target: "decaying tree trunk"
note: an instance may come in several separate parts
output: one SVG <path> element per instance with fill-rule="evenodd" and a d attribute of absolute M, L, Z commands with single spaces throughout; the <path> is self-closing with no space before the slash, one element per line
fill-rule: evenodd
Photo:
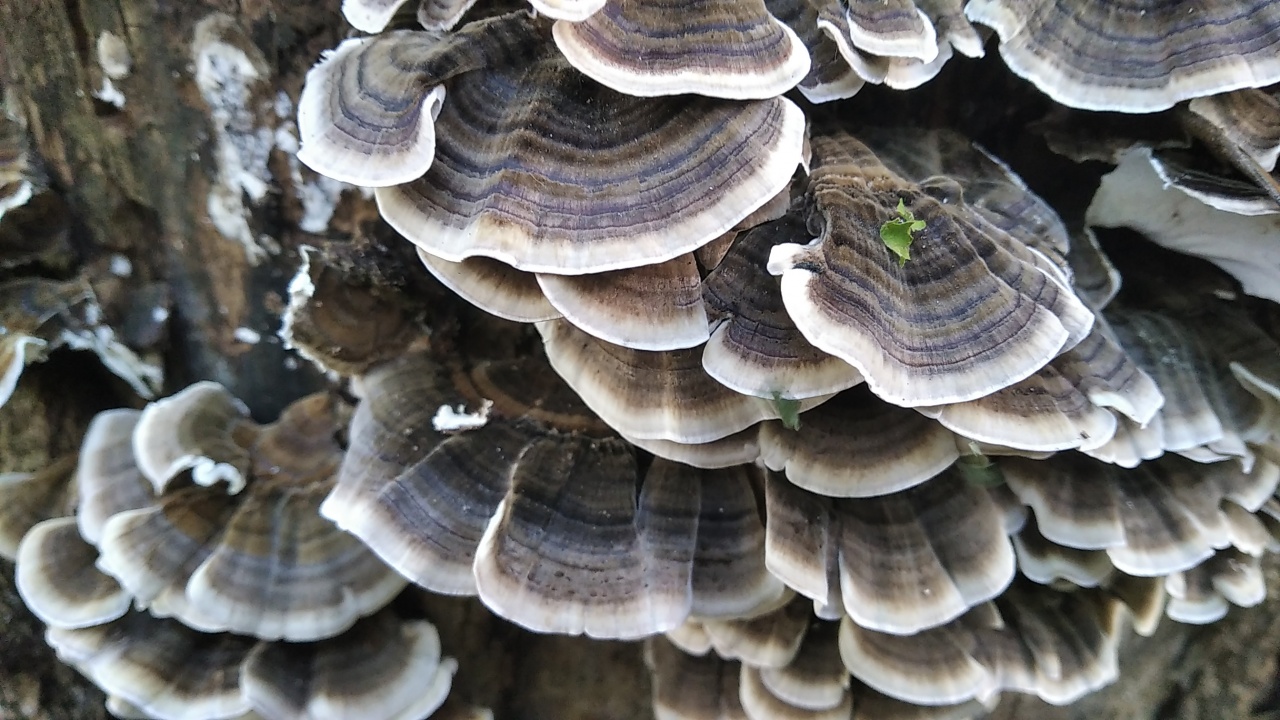
<path fill-rule="evenodd" d="M 382 252 L 376 238 L 365 237 L 367 200 L 299 166 L 291 154 L 298 136 L 292 117 L 304 74 L 320 53 L 340 41 L 339 0 L 0 0 L 0 70 L 3 83 L 26 120 L 51 186 L 69 202 L 71 267 L 89 272 L 109 320 L 121 327 L 137 314 L 167 318 L 146 342 L 164 358 L 168 390 L 198 379 L 218 380 L 247 401 L 258 420 L 271 420 L 282 405 L 321 385 L 321 375 L 294 358 L 276 338 L 289 279 L 297 269 L 302 245 L 346 245 L 352 257 L 369 256 L 395 276 L 395 252 Z M 1271 601 L 1201 630 L 1166 621 L 1155 637 L 1128 642 L 1120 683 L 1070 708 L 1056 709 L 1007 696 L 995 718 L 1238 718 L 1267 716 L 1280 639 L 1280 569 L 1269 563 Z M 473 602 L 431 600 L 445 643 L 463 662 L 458 677 L 470 699 L 494 705 L 498 718 L 648 718 L 648 681 L 638 645 L 557 638 L 533 638 L 478 613 Z M 0 410 L 0 472 L 37 469 L 74 450 L 89 418 L 99 409 L 141 402 L 86 355 L 65 354 L 27 370 L 13 399 Z M 0 575 L 0 718 L 104 718 L 101 694 L 55 660 L 41 639 L 42 628 L 15 596 L 10 565 Z M 114 80 L 104 71 L 99 45 L 121 39 L 129 57 L 128 74 Z M 127 259 L 128 273 L 91 271 Z"/>

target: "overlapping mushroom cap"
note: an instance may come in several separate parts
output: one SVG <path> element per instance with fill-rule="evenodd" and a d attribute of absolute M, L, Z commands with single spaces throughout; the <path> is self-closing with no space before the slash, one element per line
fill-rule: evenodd
<path fill-rule="evenodd" d="M 200 384 L 141 412 L 115 411 L 96 418 L 83 445 L 77 480 L 83 500 L 79 520 L 81 535 L 100 547 L 98 566 L 118 580 L 139 606 L 205 631 L 228 630 L 272 639 L 311 640 L 331 636 L 384 605 L 403 587 L 404 581 L 354 538 L 336 529 L 317 513 L 321 501 L 330 489 L 343 452 L 334 439 L 344 410 L 330 395 L 315 395 L 293 404 L 276 423 L 259 427 L 241 416 L 236 400 L 218 385 Z"/>
<path fill-rule="evenodd" d="M 962 402 L 982 397 L 1029 376 L 1061 352 L 1077 345 L 1092 327 L 1093 317 L 1044 259 L 966 207 L 956 181 L 941 177 L 914 184 L 885 167 L 871 150 L 847 133 L 834 132 L 813 137 L 814 160 L 810 186 L 814 207 L 811 219 L 822 231 L 818 242 L 810 245 L 779 245 L 772 251 L 768 269 L 781 277 L 783 299 L 789 313 L 805 337 L 817 347 L 856 366 L 874 393 L 895 404 L 912 406 Z M 881 238 L 881 227 L 892 220 L 899 201 L 924 226 L 911 244 L 910 258 L 900 263 Z"/>
<path fill-rule="evenodd" d="M 100 569 L 99 547 L 109 553 L 120 519 L 159 508 L 168 500 L 195 491 L 209 497 L 222 491 L 194 485 L 170 489 L 159 499 L 134 460 L 132 439 L 143 412 L 120 410 L 100 414 L 91 425 L 75 475 L 80 495 L 75 517 L 56 517 L 35 524 L 24 536 L 17 553 L 17 587 L 28 607 L 49 626 L 46 638 L 64 662 L 70 663 L 108 694 L 108 710 L 124 716 L 170 720 L 211 720 L 228 717 L 334 720 L 353 716 L 403 720 L 424 720 L 442 707 L 458 663 L 441 655 L 440 637 L 429 622 L 371 606 L 360 619 L 341 619 L 324 633 L 315 633 L 314 609 L 290 575 L 305 574 L 309 586 L 340 584 L 353 578 L 340 567 L 301 567 L 310 546 L 338 533 L 325 523 L 300 529 L 309 542 L 290 545 L 288 531 L 297 529 L 296 514 L 286 512 L 288 501 L 234 513 L 232 524 L 256 512 L 281 525 L 273 540 L 241 534 L 231 540 L 249 541 L 257 547 L 236 549 L 242 561 L 255 552 L 264 562 L 215 575 L 211 591 L 234 613 L 253 616 L 249 625 L 260 634 L 279 637 L 263 619 L 273 614 L 296 615 L 297 622 L 273 623 L 298 640 L 289 628 L 307 628 L 307 641 L 284 642 L 247 635 L 205 631 L 140 610 L 148 601 Z M 327 396 L 314 396 L 291 407 L 277 424 L 264 428 L 250 453 L 252 471 L 241 497 L 251 506 L 257 484 L 288 484 L 304 456 L 321 469 L 334 466 L 334 458 L 323 445 L 333 442 L 332 408 Z M 163 563 L 193 543 L 189 532 L 219 519 L 200 512 L 219 505 L 213 502 L 178 502 L 173 546 L 144 549 L 143 561 Z M 367 600 L 366 573 L 339 591 L 345 606 Z M 404 582 L 384 567 L 382 573 L 397 591 Z M 210 562 L 232 545 L 225 536 L 210 556 Z M 295 483 L 291 490 L 306 495 L 307 487 Z M 243 590 L 260 589 L 245 602 Z M 382 567 L 361 548 L 357 554 Z"/>
<path fill-rule="evenodd" d="M 321 508 L 325 515 L 360 538 L 407 577 L 429 589 L 452 594 L 476 594 L 496 613 L 536 631 L 633 638 L 676 627 L 690 614 L 734 617 L 781 595 L 783 585 L 764 570 L 764 532 L 752 487 L 754 473 L 748 466 L 704 472 L 659 459 L 646 466 L 631 448 L 591 414 L 546 366 L 531 360 L 479 364 L 469 370 L 445 367 L 421 352 L 375 369 L 359 380 L 363 398 L 352 422 L 351 443 L 336 486 Z"/>
<path fill-rule="evenodd" d="M 1157 0 L 1129 0 L 1110 2 L 1035 0 L 1027 2 L 1008 0 L 970 0 L 964 10 L 970 20 L 992 27 L 1001 38 L 1000 53 L 1013 72 L 1028 79 L 1057 102 L 1082 109 L 1128 112 L 1151 112 L 1166 109 L 1183 100 L 1235 90 L 1272 84 L 1280 79 L 1280 10 L 1268 2 L 1236 0 L 1205 5 L 1192 2 L 1161 2 Z"/>

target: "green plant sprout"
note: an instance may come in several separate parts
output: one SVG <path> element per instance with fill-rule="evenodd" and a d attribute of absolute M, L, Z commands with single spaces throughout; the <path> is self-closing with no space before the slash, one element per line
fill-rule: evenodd
<path fill-rule="evenodd" d="M 772 402 L 782 424 L 788 429 L 795 431 L 799 429 L 800 425 L 799 415 L 800 409 L 800 404 L 799 400 L 783 398 L 778 391 L 772 391 Z"/>
<path fill-rule="evenodd" d="M 883 224 L 880 230 L 881 239 L 890 250 L 898 256 L 899 262 L 899 267 L 903 267 L 910 258 L 909 248 L 914 239 L 911 234 L 925 229 L 927 223 L 922 220 L 916 220 L 912 212 L 905 207 L 904 199 L 900 198 L 896 210 L 898 217 L 889 220 Z"/>
<path fill-rule="evenodd" d="M 1004 483 L 1004 477 L 999 467 L 980 451 L 976 443 L 969 442 L 970 454 L 961 454 L 956 462 L 956 466 L 960 473 L 969 483 L 984 487 L 998 486 Z"/>

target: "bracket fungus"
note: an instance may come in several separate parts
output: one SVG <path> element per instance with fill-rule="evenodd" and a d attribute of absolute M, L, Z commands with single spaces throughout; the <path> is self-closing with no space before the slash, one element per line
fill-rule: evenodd
<path fill-rule="evenodd" d="M 982 397 L 1025 378 L 1088 335 L 1094 317 L 1056 274 L 1042 267 L 1047 261 L 967 209 L 956 181 L 944 178 L 915 185 L 886 168 L 870 149 L 845 132 L 813 137 L 814 161 L 809 183 L 815 206 L 810 218 L 822 232 L 816 244 L 780 244 L 771 251 L 768 270 L 781 278 L 783 300 L 793 320 L 811 344 L 856 366 L 873 392 L 892 403 L 909 406 L 962 402 Z M 914 243 L 915 258 L 901 267 L 880 241 L 879 229 L 891 216 L 898 201 L 903 199 L 926 225 Z"/>
<path fill-rule="evenodd" d="M 1180 101 L 1244 88 L 1265 86 L 1280 81 L 1280 10 L 1268 3 L 1248 0 L 1215 3 L 1211 6 L 1187 1 L 1132 0 L 1125 2 L 1056 1 L 970 0 L 964 10 L 970 20 L 993 28 L 1000 37 L 1000 53 L 1009 68 L 1061 104 L 1089 110 L 1146 113 L 1167 109 Z"/>
<path fill-rule="evenodd" d="M 335 488 L 320 511 L 357 536 L 405 576 L 432 591 L 477 596 L 500 616 L 537 631 L 632 639 L 673 628 L 692 613 L 709 616 L 736 615 L 782 594 L 783 586 L 764 569 L 764 535 L 748 467 L 701 471 L 657 459 L 645 469 L 631 448 L 591 414 L 548 368 L 526 361 L 479 364 L 468 371 L 446 368 L 421 352 L 373 370 L 359 382 L 364 397 L 352 421 L 351 444 Z M 436 430 L 427 419 L 439 406 L 474 406 L 488 400 L 491 409 L 486 424 L 450 434 Z"/>
<path fill-rule="evenodd" d="M 579 22 L 557 21 L 552 30 L 556 46 L 575 68 L 601 84 L 628 95 L 644 97 L 684 94 L 695 94 L 732 99 L 764 99 L 778 96 L 795 86 L 810 70 L 810 58 L 796 33 L 769 13 L 763 0 L 701 0 L 677 2 L 670 0 L 611 0 L 598 12 Z"/>
<path fill-rule="evenodd" d="M 125 412 L 100 418 L 86 442 L 78 481 L 87 503 L 81 533 L 96 542 L 101 552 L 97 565 L 118 580 L 139 606 L 205 631 L 228 630 L 272 639 L 311 640 L 335 634 L 388 602 L 403 586 L 405 581 L 380 562 L 368 549 L 321 518 L 318 511 L 344 453 L 333 438 L 343 410 L 330 395 L 320 394 L 296 402 L 272 425 L 257 426 L 237 415 L 235 399 L 220 388 L 204 383 L 169 402 L 151 406 L 135 419 Z M 235 475 L 217 475 L 244 487 L 238 494 L 198 484 L 194 468 L 238 466 Z M 147 413 L 159 407 L 175 434 L 156 433 Z M 170 463 L 175 454 L 198 462 Z M 150 477 L 146 469 L 160 467 L 166 472 Z M 183 471 L 184 482 L 171 486 L 169 482 Z M 147 489 L 159 476 L 167 482 Z"/>

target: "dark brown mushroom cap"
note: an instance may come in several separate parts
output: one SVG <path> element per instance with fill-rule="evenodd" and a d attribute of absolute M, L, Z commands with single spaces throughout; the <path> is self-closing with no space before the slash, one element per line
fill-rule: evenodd
<path fill-rule="evenodd" d="M 71 664 L 107 693 L 121 698 L 151 716 L 161 718 L 212 717 L 234 717 L 251 710 L 250 705 L 240 688 L 240 667 L 256 640 L 238 635 L 202 633 L 170 620 L 161 620 L 136 610 L 108 624 L 73 630 L 50 627 L 45 638 L 62 660 Z"/>
<path fill-rule="evenodd" d="M 38 524 L 27 533 L 18 549 L 15 576 L 17 589 L 27 607 L 47 625 L 65 628 L 80 628 L 102 624 L 123 616 L 130 609 L 131 599 L 114 580 L 96 569 L 97 550 L 80 538 L 74 517 L 64 517 L 44 521 Z"/>
<path fill-rule="evenodd" d="M 782 98 L 742 103 L 689 96 L 643 99 L 622 95 L 582 77 L 551 49 L 535 60 L 458 76 L 446 84 L 449 99 L 437 120 L 436 156 L 430 170 L 419 180 L 392 188 L 378 188 L 377 199 L 384 218 L 405 236 L 431 254 L 456 262 L 475 255 L 493 257 L 522 270 L 560 274 L 579 274 L 622 269 L 665 261 L 706 245 L 786 188 L 802 158 L 804 116 L 797 106 Z"/>
<path fill-rule="evenodd" d="M 1143 576 L 1162 575 L 1193 567 L 1230 543 L 1230 528 L 1219 506 L 1229 486 L 1241 481 L 1232 477 L 1243 474 L 1238 467 L 1203 465 L 1170 455 L 1127 470 L 1072 453 L 1036 462 L 1011 457 L 1001 462 L 1002 471 L 1011 488 L 1034 510 L 1039 529 L 1051 541 L 1072 548 L 1106 550 L 1113 564 L 1124 573 Z"/>
<path fill-rule="evenodd" d="M 1082 550 L 1063 546 L 1048 540 L 1040 532 L 1032 517 L 1013 538 L 1019 571 L 1027 578 L 1040 584 L 1051 585 L 1064 581 L 1080 587 L 1097 587 L 1113 574 L 1114 569 L 1106 553 L 1098 550 Z"/>
<path fill-rule="evenodd" d="M 298 124 L 301 145 L 297 159 L 323 175 L 352 184 L 377 187 L 407 182 L 419 177 L 431 167 L 436 148 L 435 117 L 440 113 L 445 93 L 442 83 L 451 77 L 475 69 L 519 63 L 531 59 L 545 39 L 545 29 L 526 11 L 474 22 L 447 36 L 417 31 L 397 31 L 345 41 L 309 72 L 299 101 Z"/>
<path fill-rule="evenodd" d="M 823 708 L 808 708 L 797 706 L 773 694 L 765 685 L 761 677 L 763 670 L 743 664 L 741 669 L 740 684 L 740 698 L 747 716 L 751 720 L 847 720 L 852 713 L 853 698 L 846 693 L 835 706 Z"/>
<path fill-rule="evenodd" d="M 938 48 L 935 29 L 923 11 L 916 7 L 912 0 L 852 0 L 842 4 L 846 10 L 850 36 L 853 45 L 862 51 L 880 56 L 913 58 L 926 62 L 934 61 Z"/>
<path fill-rule="evenodd" d="M 675 628 L 692 612 L 713 616 L 739 614 L 781 594 L 783 586 L 764 569 L 764 529 L 745 467 L 706 472 L 656 459 L 644 473 L 632 447 L 610 432 L 546 366 L 531 360 L 477 366 L 470 374 L 448 372 L 424 354 L 413 354 L 370 372 L 360 383 L 365 396 L 352 422 L 350 446 L 335 489 L 322 512 L 361 538 L 410 579 L 435 591 L 477 595 L 501 616 L 537 631 L 633 638 Z M 438 407 L 479 406 L 482 398 L 489 403 L 485 423 L 448 435 L 431 421 Z"/>
<path fill-rule="evenodd" d="M 321 393 L 291 404 L 276 423 L 259 429 L 245 453 L 249 464 L 246 490 L 236 497 L 197 485 L 171 490 L 144 507 L 116 513 L 101 526 L 99 566 L 120 581 L 140 605 L 161 616 L 175 616 L 193 627 L 211 631 L 227 630 L 264 637 L 309 640 L 334 635 L 382 606 L 401 590 L 405 582 L 355 538 L 339 531 L 319 515 L 319 504 L 331 487 L 342 453 L 334 438 L 339 410 L 330 396 Z"/>
<path fill-rule="evenodd" d="M 1072 236 L 1067 254 L 1067 259 L 1072 271 L 1073 286 L 1080 297 L 1096 312 L 1105 308 L 1121 289 L 1121 275 L 1109 258 L 1102 249 L 1093 230 L 1087 227 Z"/>
<path fill-rule="evenodd" d="M 758 440 L 758 426 L 753 426 L 741 431 L 708 443 L 696 444 L 685 444 L 664 440 L 642 439 L 623 436 L 630 443 L 659 457 L 699 468 L 714 469 L 754 463 L 758 458 L 760 453 Z"/>
<path fill-rule="evenodd" d="M 148 507 L 155 502 L 154 488 L 139 468 L 133 450 L 132 438 L 142 413 L 128 408 L 101 412 L 93 418 L 82 441 L 75 474 L 79 497 L 75 514 L 82 538 L 96 546 L 101 539 L 103 525 L 116 513 Z"/>
<path fill-rule="evenodd" d="M 302 717 L 330 720 L 360 716 L 382 718 L 428 718 L 444 702 L 457 667 L 456 660 L 441 657 L 440 641 L 435 627 L 425 621 L 404 621 L 386 611 L 362 620 L 337 637 L 312 643 L 261 642 L 248 654 L 241 669 L 240 686 L 253 709 L 268 718 Z"/>
<path fill-rule="evenodd" d="M 963 55 L 973 58 L 984 56 L 984 36 L 969 22 L 964 13 L 964 0 L 916 0 L 918 6 L 929 18 L 934 27 L 940 42 L 945 41 Z"/>
<path fill-rule="evenodd" d="M 804 599 L 789 595 L 757 616 L 740 619 L 700 621 L 714 652 L 724 659 L 738 660 L 754 667 L 784 667 L 793 660 L 800 646 L 811 618 L 809 603 Z"/>
<path fill-rule="evenodd" d="M 1246 468 L 1252 465 L 1254 454 L 1247 444 L 1263 440 L 1271 434 L 1266 403 L 1233 376 L 1229 360 L 1209 340 L 1213 331 L 1204 338 L 1187 323 L 1165 313 L 1116 309 L 1108 314 L 1112 331 L 1129 356 L 1154 380 L 1166 400 L 1153 420 L 1145 428 L 1122 422 L 1127 431 L 1108 444 L 1088 451 L 1091 456 L 1129 466 L 1171 450 L 1206 462 L 1232 457 L 1241 459 Z M 1223 347 L 1240 347 L 1229 343 Z"/>
<path fill-rule="evenodd" d="M 1273 172 L 1280 157 L 1280 99 L 1274 90 L 1246 89 L 1238 91 L 1197 98 L 1188 103 L 1187 109 L 1215 126 L 1231 141 L 1265 170 Z"/>
<path fill-rule="evenodd" d="M 372 365 L 400 354 L 412 342 L 423 335 L 423 330 L 414 320 L 415 311 L 393 293 L 372 283 L 357 281 L 316 255 L 314 250 L 305 247 L 301 250 L 302 264 L 289 285 L 289 299 L 278 335 L 286 347 L 294 350 L 326 372 L 349 376 L 360 373 Z"/>
<path fill-rule="evenodd" d="M 1050 451 L 1073 449 L 1092 450 L 1110 442 L 1117 430 L 1117 418 L 1108 408 L 1123 413 L 1137 424 L 1149 423 L 1164 403 L 1164 397 L 1156 383 L 1111 336 L 1099 319 L 1089 335 L 1080 343 L 1025 379 L 982 398 L 964 403 L 920 410 L 958 434 L 981 441 L 1023 450 Z"/>
<path fill-rule="evenodd" d="M 586 275 L 570 275 L 537 274 L 537 281 L 548 301 L 565 319 L 592 335 L 614 344 L 641 350 L 661 351 L 694 347 L 705 343 L 709 336 L 707 312 L 702 299 L 702 281 L 693 254 L 687 253 L 664 262 L 633 268 Z"/>
<path fill-rule="evenodd" d="M 1169 187 L 1154 169 L 1150 149 L 1140 148 L 1126 153 L 1116 170 L 1105 176 L 1087 211 L 1086 222 L 1095 227 L 1130 227 L 1165 248 L 1207 259 L 1240 281 L 1245 293 L 1280 303 L 1280 256 L 1275 251 L 1275 234 L 1280 218 L 1275 215 L 1248 216 L 1214 208 L 1174 187 Z"/>
<path fill-rule="evenodd" d="M 1154 172 L 1167 186 L 1171 186 L 1213 208 L 1239 215 L 1254 216 L 1280 213 L 1280 206 L 1268 191 L 1254 182 L 1224 175 L 1219 171 L 1203 169 L 1193 154 L 1185 152 L 1153 150 L 1150 161 Z"/>
<path fill-rule="evenodd" d="M 894 493 L 923 483 L 949 467 L 958 457 L 956 438 L 948 429 L 915 411 L 895 406 L 881 400 L 864 387 L 857 387 L 840 393 L 824 404 L 804 414 L 799 430 L 789 428 L 777 420 L 761 424 L 759 439 L 761 461 L 770 469 L 784 473 L 791 482 L 812 492 L 835 497 L 874 497 Z"/>
<path fill-rule="evenodd" d="M 69 455 L 36 472 L 0 473 L 0 557 L 12 561 L 16 559 L 19 546 L 23 538 L 34 526 L 43 521 L 65 516 L 74 511 L 77 500 L 77 487 L 74 481 L 75 455 Z"/>
<path fill-rule="evenodd" d="M 782 417 L 777 402 L 740 394 L 714 380 L 704 369 L 697 349 L 656 352 L 627 349 L 596 339 L 561 320 L 538 324 L 551 366 L 591 409 L 611 427 L 627 437 L 662 440 L 688 444 L 706 443 L 724 438 L 764 420 Z M 800 401 L 800 411 L 813 407 L 827 398 L 821 397 Z"/>
<path fill-rule="evenodd" d="M 724 660 L 712 653 L 699 657 L 682 652 L 662 638 L 651 638 L 645 644 L 645 661 L 652 675 L 652 699 L 655 716 L 658 720 L 747 720 L 739 698 L 739 663 Z"/>
<path fill-rule="evenodd" d="M 1116 572 L 1106 584 L 1108 591 L 1122 603 L 1131 619 L 1135 633 L 1147 638 L 1154 634 L 1164 613 L 1167 596 L 1165 589 L 1165 577 L 1138 577 Z"/>
<path fill-rule="evenodd" d="M 838 640 L 838 622 L 815 622 L 810 624 L 793 659 L 782 668 L 760 668 L 757 682 L 768 694 L 790 706 L 814 711 L 835 709 L 845 706 L 843 717 L 849 717 L 850 683 L 848 674 L 841 661 Z"/>
<path fill-rule="evenodd" d="M 913 406 L 967 401 L 1019 381 L 1086 336 L 1094 316 L 1055 278 L 1038 266 L 1044 262 L 1015 240 L 966 210 L 955 182 L 943 179 L 916 186 L 889 171 L 866 147 L 845 133 L 814 137 L 814 170 L 809 186 L 817 208 L 811 218 L 823 229 L 819 241 L 811 246 L 781 245 L 773 249 L 768 270 L 781 276 L 783 299 L 796 325 L 814 345 L 857 366 L 874 392 L 894 404 Z M 880 238 L 880 228 L 894 216 L 898 201 L 903 200 L 917 219 L 927 222 L 911 244 L 911 259 L 902 265 Z"/>
<path fill-rule="evenodd" d="M 536 275 L 518 270 L 501 261 L 479 256 L 466 258 L 460 262 L 453 262 L 434 256 L 419 248 L 418 255 L 423 264 L 434 277 L 462 298 L 493 315 L 518 322 L 536 322 L 561 318 L 561 312 L 553 307 L 543 292 Z"/>
<path fill-rule="evenodd" d="M 245 486 L 251 461 L 248 446 L 253 432 L 247 406 L 218 383 L 206 381 L 194 384 L 176 394 L 149 404 L 142 412 L 133 433 L 134 459 L 145 477 L 150 481 L 156 494 L 163 492 L 167 485 L 188 471 L 195 484 L 208 487 L 225 482 L 227 493 L 239 493 Z"/>
<path fill-rule="evenodd" d="M 857 136 L 891 171 L 912 182 L 921 183 L 938 176 L 949 177 L 961 186 L 965 203 L 992 224 L 1026 246 L 1049 258 L 1053 264 L 1042 269 L 1057 275 L 1063 282 L 1070 282 L 1070 273 L 1063 265 L 1070 243 L 1066 228 L 1053 208 L 1035 193 L 1005 164 L 956 131 L 882 127 L 860 129 Z"/>
<path fill-rule="evenodd" d="M 957 471 L 948 471 L 922 485 L 887 496 L 853 500 L 823 498 L 793 487 L 774 474 L 766 485 L 768 516 L 766 562 L 770 570 L 797 591 L 826 605 L 839 594 L 848 615 L 860 625 L 891 633 L 910 633 L 944 623 L 1002 592 L 1014 576 L 1015 557 L 999 509 L 983 489 L 966 482 Z"/>
<path fill-rule="evenodd" d="M 857 385 L 863 380 L 857 370 L 846 362 L 816 349 L 805 339 L 787 313 L 778 283 L 766 270 L 769 253 L 774 246 L 786 242 L 807 242 L 809 238 L 804 222 L 796 216 L 789 215 L 750 230 L 738 237 L 702 283 L 702 293 L 713 328 L 702 356 L 703 368 L 719 382 L 741 393 L 766 398 L 800 399 L 829 394 Z"/>
<path fill-rule="evenodd" d="M 840 651 L 845 664 L 855 677 L 891 697 L 923 705 L 948 705 L 975 699 L 990 702 L 1003 690 L 1032 693 L 1053 704 L 1066 704 L 1114 680 L 1118 672 L 1117 651 L 1120 635 L 1118 603 L 1085 590 L 1066 594 L 1034 586 L 1012 590 L 997 603 L 999 611 L 973 612 L 944 626 L 908 636 L 887 635 L 867 630 L 847 620 L 841 624 Z"/>
<path fill-rule="evenodd" d="M 1001 38 L 1000 53 L 1013 72 L 1027 79 L 1059 103 L 1088 110 L 1131 112 L 1153 112 L 1166 109 L 1182 100 L 1244 88 L 1265 86 L 1280 80 L 1280 61 L 1276 52 L 1280 39 L 1280 9 L 1263 2 L 1230 2 L 1204 6 L 1183 2 L 1130 1 L 1116 7 L 1076 0 L 1072 2 L 988 0 L 972 0 L 965 8 L 969 19 L 992 27 Z"/>
<path fill-rule="evenodd" d="M 1194 624 L 1206 624 L 1214 622 L 1225 616 L 1232 605 L 1240 607 L 1254 607 L 1266 598 L 1267 590 L 1260 557 L 1246 554 L 1233 549 L 1220 552 L 1201 565 L 1181 573 L 1172 574 L 1164 580 L 1169 597 L 1165 610 L 1168 617 L 1178 622 Z"/>
<path fill-rule="evenodd" d="M 558 21 L 552 29 L 556 45 L 574 67 L 599 83 L 627 95 L 648 97 L 689 93 L 731 99 L 769 99 L 793 88 L 810 70 L 810 59 L 796 33 L 768 13 L 763 0 L 616 0 L 581 22 Z"/>
<path fill-rule="evenodd" d="M 766 0 L 766 6 L 770 14 L 792 29 L 808 51 L 810 59 L 809 73 L 799 82 L 798 89 L 811 103 L 821 103 L 852 97 L 862 88 L 865 82 L 842 56 L 839 45 L 818 26 L 819 13 L 814 0 Z"/>
<path fill-rule="evenodd" d="M 817 24 L 819 29 L 834 43 L 840 55 L 859 77 L 868 83 L 879 84 L 884 82 L 889 68 L 889 58 L 865 53 L 851 44 L 851 27 L 844 3 L 834 0 L 815 0 L 818 15 Z"/>

